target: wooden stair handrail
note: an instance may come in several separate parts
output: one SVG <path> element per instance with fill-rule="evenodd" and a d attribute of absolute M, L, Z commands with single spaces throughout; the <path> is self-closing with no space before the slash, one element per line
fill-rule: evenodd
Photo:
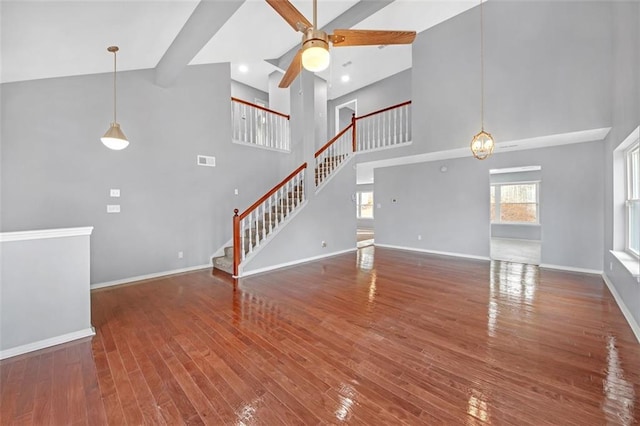
<path fill-rule="evenodd" d="M 399 104 L 375 111 L 359 117 L 355 117 L 356 121 L 357 120 L 365 118 L 381 113 L 397 108 L 411 104 L 413 102 L 410 100 Z"/>
<path fill-rule="evenodd" d="M 238 274 L 238 269 L 240 261 L 241 240 L 240 237 L 240 221 L 250 214 L 254 210 L 303 170 L 307 168 L 307 163 L 305 162 L 294 171 L 248 208 L 240 215 L 238 208 L 234 209 L 233 224 L 233 274 L 235 278 Z"/>
<path fill-rule="evenodd" d="M 353 122 L 346 127 L 330 140 L 322 147 L 315 153 L 315 158 L 316 158 L 320 155 L 327 149 L 337 140 L 353 126 Z"/>
<path fill-rule="evenodd" d="M 231 100 L 236 102 L 250 106 L 270 113 L 286 118 L 288 120 L 290 120 L 290 115 L 285 114 L 253 103 L 238 98 L 232 97 L 231 96 Z"/>
<path fill-rule="evenodd" d="M 293 172 L 285 178 L 257 201 L 248 208 L 241 214 L 238 216 L 240 220 L 245 218 L 252 211 L 264 202 L 268 198 L 281 188 L 290 180 L 294 177 L 301 171 L 307 167 L 307 163 L 305 163 L 300 166 Z"/>

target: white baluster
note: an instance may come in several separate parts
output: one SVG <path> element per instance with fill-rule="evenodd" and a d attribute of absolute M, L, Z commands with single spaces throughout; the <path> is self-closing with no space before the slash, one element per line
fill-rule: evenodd
<path fill-rule="evenodd" d="M 393 111 L 393 142 L 391 142 L 395 145 L 397 142 L 397 122 L 398 108 L 395 108 Z"/>
<path fill-rule="evenodd" d="M 410 105 L 406 105 L 405 108 L 405 141 L 409 141 L 409 121 Z"/>
<path fill-rule="evenodd" d="M 268 200 L 265 200 L 262 205 L 262 211 L 261 220 L 263 223 L 263 235 L 266 239 L 266 237 L 269 233 L 269 228 L 267 222 L 267 216 L 268 216 L 267 212 L 268 204 Z"/>
<path fill-rule="evenodd" d="M 382 147 L 386 146 L 387 138 L 387 126 L 385 125 L 388 121 L 388 116 L 386 112 L 381 114 L 381 115 L 382 137 L 380 146 Z"/>
<path fill-rule="evenodd" d="M 241 250 L 241 259 L 244 260 L 245 258 L 245 234 L 246 218 L 240 221 L 240 230 Z"/>
<path fill-rule="evenodd" d="M 273 233 L 273 229 L 272 208 L 273 205 L 272 200 L 272 196 L 270 196 L 267 201 L 267 206 L 268 208 L 267 213 L 265 216 L 265 220 L 269 220 L 269 233 Z"/>
<path fill-rule="evenodd" d="M 247 111 L 247 107 L 246 105 L 242 105 L 242 110 L 243 132 L 243 142 L 248 142 L 248 137 L 247 139 L 248 131 L 248 124 Z"/>

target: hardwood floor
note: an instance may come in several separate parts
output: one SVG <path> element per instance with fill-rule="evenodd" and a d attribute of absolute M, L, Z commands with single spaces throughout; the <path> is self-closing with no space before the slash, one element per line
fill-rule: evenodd
<path fill-rule="evenodd" d="M 640 419 L 640 346 L 600 277 L 547 270 L 515 263 L 473 261 L 370 247 L 352 253 L 240 280 L 235 292 L 229 280 L 205 270 L 92 292 L 93 323 L 98 334 L 93 339 L 0 362 L 0 424 L 114 424 L 236 424 L 240 425 L 317 424 L 460 424 L 565 425 L 636 424 Z"/>

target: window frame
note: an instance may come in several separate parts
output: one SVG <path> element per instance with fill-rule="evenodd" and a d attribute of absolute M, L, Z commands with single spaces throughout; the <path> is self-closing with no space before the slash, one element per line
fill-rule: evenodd
<path fill-rule="evenodd" d="M 637 138 L 624 152 L 624 166 L 625 198 L 625 230 L 625 251 L 636 259 L 640 259 L 640 249 L 637 253 L 630 247 L 631 241 L 631 207 L 632 203 L 640 203 L 640 198 L 633 198 L 633 191 L 635 184 L 640 187 L 640 183 L 634 183 L 632 178 L 633 174 L 631 170 L 632 158 L 634 151 L 638 153 L 637 155 L 640 156 L 640 138 Z M 640 170 L 636 170 L 636 175 L 640 176 Z M 640 188 L 635 188 L 637 192 L 640 192 Z"/>
<path fill-rule="evenodd" d="M 356 218 L 366 220 L 374 220 L 374 205 L 375 207 L 374 198 L 374 194 L 372 190 L 368 191 L 356 191 Z M 371 194 L 371 217 L 362 217 L 362 207 L 363 206 L 362 199 L 362 194 Z M 370 204 L 366 204 L 367 206 Z"/>
<path fill-rule="evenodd" d="M 528 181 L 520 181 L 497 183 L 490 183 L 490 190 L 494 187 L 494 196 L 495 202 L 494 215 L 494 219 L 489 221 L 491 224 L 502 225 L 527 225 L 531 226 L 540 225 L 540 188 L 541 180 L 530 180 Z M 502 221 L 500 218 L 501 192 L 501 187 L 505 186 L 528 185 L 531 184 L 535 184 L 536 199 L 535 203 L 536 207 L 536 222 L 531 222 Z M 491 206 L 491 199 L 490 201 L 490 208 Z"/>

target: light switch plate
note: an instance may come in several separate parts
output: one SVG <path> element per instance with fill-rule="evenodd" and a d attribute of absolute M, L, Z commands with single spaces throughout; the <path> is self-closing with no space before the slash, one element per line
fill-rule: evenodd
<path fill-rule="evenodd" d="M 120 213 L 120 205 L 107 205 L 107 213 Z"/>
<path fill-rule="evenodd" d="M 120 190 L 118 189 L 110 189 L 110 197 L 120 197 Z"/>

